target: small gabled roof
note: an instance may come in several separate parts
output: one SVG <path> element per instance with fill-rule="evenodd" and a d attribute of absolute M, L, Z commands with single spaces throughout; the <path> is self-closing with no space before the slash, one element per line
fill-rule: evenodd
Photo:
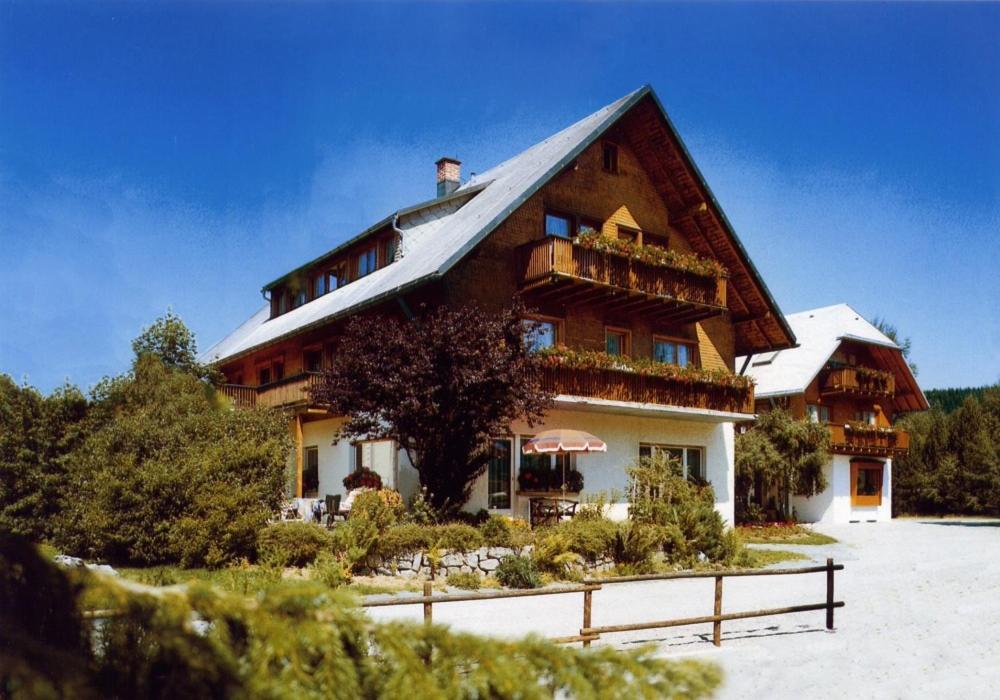
<path fill-rule="evenodd" d="M 844 341 L 852 341 L 868 345 L 876 356 L 895 375 L 897 387 L 896 403 L 899 411 L 926 410 L 928 404 L 897 344 L 847 304 L 838 304 L 792 314 L 786 317 L 798 341 L 797 347 L 752 355 L 746 371 L 756 382 L 755 397 L 762 398 L 799 394 L 805 391 Z M 746 356 L 736 358 L 736 370 L 740 369 L 746 361 Z"/>
<path fill-rule="evenodd" d="M 787 347 L 795 341 L 777 306 L 687 152 L 651 88 L 647 84 L 506 161 L 472 178 L 451 196 L 400 210 L 320 259 L 391 224 L 400 228 L 402 257 L 394 263 L 271 320 L 265 307 L 238 329 L 202 354 L 202 361 L 215 363 L 232 359 L 282 339 L 384 301 L 440 277 L 465 256 L 514 211 L 648 96 L 659 123 L 679 146 L 680 156 L 713 206 L 711 213 L 723 221 L 722 241 L 728 243 L 725 253 L 738 263 L 738 270 L 731 272 L 742 289 L 755 292 L 754 309 L 745 309 L 746 314 L 758 314 L 747 323 L 767 324 L 764 347 Z M 697 215 L 703 216 L 708 204 L 702 204 Z M 700 197 L 692 190 L 688 198 Z"/>

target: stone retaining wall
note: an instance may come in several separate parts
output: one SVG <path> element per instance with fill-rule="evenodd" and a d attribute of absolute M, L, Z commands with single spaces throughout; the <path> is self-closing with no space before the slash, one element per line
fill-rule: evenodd
<path fill-rule="evenodd" d="M 475 572 L 488 576 L 495 571 L 504 557 L 531 554 L 531 545 L 520 549 L 501 547 L 484 547 L 468 552 L 445 551 L 435 569 L 435 576 L 442 579 L 453 573 L 470 573 Z M 396 575 L 406 578 L 429 577 L 431 572 L 430 560 L 424 552 L 418 552 L 368 564 L 369 573 L 381 575 Z M 594 562 L 585 562 L 582 567 L 585 572 L 606 571 L 614 567 L 612 560 L 601 560 Z"/>

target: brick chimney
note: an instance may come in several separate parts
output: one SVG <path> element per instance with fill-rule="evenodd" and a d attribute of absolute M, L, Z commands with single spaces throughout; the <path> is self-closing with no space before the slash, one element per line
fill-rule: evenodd
<path fill-rule="evenodd" d="M 442 157 L 436 162 L 437 170 L 437 196 L 440 197 L 450 194 L 457 190 L 460 184 L 461 168 L 461 162 L 456 159 L 446 157 Z"/>

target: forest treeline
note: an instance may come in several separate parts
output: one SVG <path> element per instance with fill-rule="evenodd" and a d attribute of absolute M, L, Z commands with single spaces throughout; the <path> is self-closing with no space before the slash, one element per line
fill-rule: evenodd
<path fill-rule="evenodd" d="M 897 424 L 910 432 L 910 448 L 907 454 L 893 461 L 893 515 L 913 514 L 928 515 L 1000 515 L 1000 384 L 982 388 L 930 390 L 926 392 L 932 410 L 906 415 Z"/>

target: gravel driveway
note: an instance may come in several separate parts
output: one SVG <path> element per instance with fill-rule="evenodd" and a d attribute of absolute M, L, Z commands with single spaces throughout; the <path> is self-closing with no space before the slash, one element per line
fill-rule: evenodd
<path fill-rule="evenodd" d="M 625 648 L 654 642 L 665 657 L 691 656 L 714 661 L 724 668 L 726 679 L 719 697 L 730 698 L 977 698 L 1000 697 L 1000 521 L 950 520 L 897 520 L 887 523 L 818 527 L 841 542 L 824 546 L 778 546 L 803 552 L 822 563 L 828 555 L 847 567 L 837 574 L 836 598 L 848 604 L 836 613 L 836 631 L 827 633 L 823 611 L 723 623 L 722 649 L 710 645 L 711 625 L 606 635 L 599 643 Z M 582 619 L 582 593 L 533 598 L 434 605 L 434 619 L 460 630 L 511 637 L 532 632 L 549 636 L 576 635 Z M 608 585 L 594 594 L 593 621 L 596 626 L 711 614 L 714 582 L 708 579 Z M 723 600 L 724 613 L 825 601 L 825 574 L 726 579 Z M 372 617 L 420 619 L 420 606 L 372 609 Z M 799 566 L 808 562 L 789 562 L 780 566 Z"/>

